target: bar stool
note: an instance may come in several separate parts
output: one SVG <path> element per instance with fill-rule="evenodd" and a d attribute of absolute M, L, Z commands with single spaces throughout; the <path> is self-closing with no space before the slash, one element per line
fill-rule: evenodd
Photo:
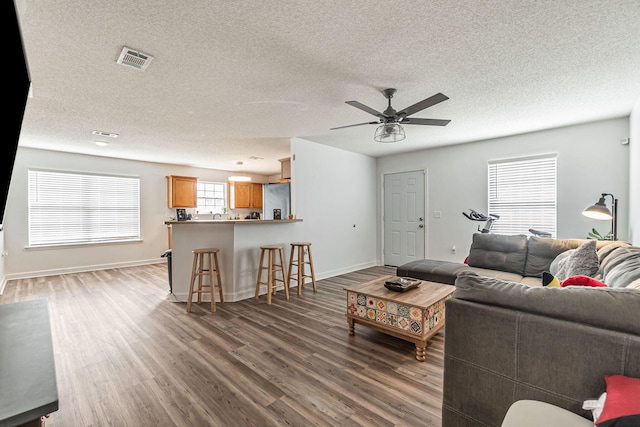
<path fill-rule="evenodd" d="M 311 250 L 311 242 L 291 242 L 291 248 L 288 273 L 288 278 L 290 285 L 292 280 L 296 280 L 298 285 L 297 291 L 297 295 L 301 295 L 302 289 L 304 286 L 305 279 L 311 279 L 313 287 L 313 292 L 317 293 L 316 283 L 313 264 Z M 305 274 L 305 265 L 308 265 L 310 270 L 310 274 Z M 296 267 L 296 272 L 294 276 L 292 271 L 294 264 Z"/>
<path fill-rule="evenodd" d="M 256 290 L 255 299 L 259 298 L 260 285 L 267 285 L 267 304 L 271 304 L 272 293 L 275 296 L 278 285 L 284 287 L 286 299 L 289 300 L 289 284 L 284 269 L 285 269 L 283 245 L 264 245 L 260 247 L 261 251 L 256 284 Z M 262 272 L 267 269 L 267 280 L 262 282 Z M 264 264 L 266 253 L 267 263 Z M 277 278 L 279 272 L 282 278 Z M 279 256 L 279 265 L 277 259 Z"/>
<path fill-rule="evenodd" d="M 216 306 L 214 288 L 217 287 L 219 292 L 220 302 L 224 302 L 222 285 L 218 259 L 218 253 L 221 251 L 217 248 L 202 248 L 193 250 L 193 264 L 187 303 L 187 314 L 191 309 L 193 294 L 197 294 L 197 302 L 201 305 L 203 293 L 210 292 L 211 300 L 211 311 L 216 312 Z M 203 283 L 203 276 L 209 276 L 209 285 Z M 197 277 L 198 289 L 194 289 Z"/>

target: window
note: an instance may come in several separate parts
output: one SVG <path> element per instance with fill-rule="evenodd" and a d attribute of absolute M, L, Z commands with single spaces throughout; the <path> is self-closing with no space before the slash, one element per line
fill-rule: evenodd
<path fill-rule="evenodd" d="M 556 188 L 557 154 L 526 158 L 492 161 L 488 162 L 489 184 L 489 214 L 494 214 L 500 216 L 498 220 L 494 222 L 492 231 L 499 234 L 528 234 L 530 228 L 548 232 L 554 237 L 556 236 Z"/>
<path fill-rule="evenodd" d="M 214 214 L 218 213 L 222 214 L 226 213 L 226 184 L 224 183 L 206 182 L 198 181 L 197 186 L 197 209 L 199 213 L 208 214 Z"/>
<path fill-rule="evenodd" d="M 140 215 L 139 178 L 127 177 L 28 170 L 28 198 L 29 246 L 77 244 L 140 240 Z"/>

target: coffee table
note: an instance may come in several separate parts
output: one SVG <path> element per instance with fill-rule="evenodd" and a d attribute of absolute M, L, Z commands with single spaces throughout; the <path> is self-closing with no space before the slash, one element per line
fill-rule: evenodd
<path fill-rule="evenodd" d="M 427 341 L 445 325 L 445 302 L 455 290 L 455 286 L 426 281 L 422 281 L 418 287 L 402 292 L 391 291 L 384 287 L 385 282 L 389 280 L 400 279 L 395 276 L 387 276 L 367 282 L 343 288 L 347 291 L 347 319 L 349 327 L 349 335 L 355 335 L 355 322 L 395 337 L 414 343 L 416 347 L 416 358 L 419 362 L 425 360 Z"/>

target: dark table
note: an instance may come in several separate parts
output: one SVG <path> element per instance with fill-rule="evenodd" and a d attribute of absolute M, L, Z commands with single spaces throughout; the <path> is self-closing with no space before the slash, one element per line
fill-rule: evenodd
<path fill-rule="evenodd" d="M 58 409 L 58 396 L 49 312 L 46 298 L 28 301 L 0 305 L 0 427 L 21 425 L 36 420 Z"/>

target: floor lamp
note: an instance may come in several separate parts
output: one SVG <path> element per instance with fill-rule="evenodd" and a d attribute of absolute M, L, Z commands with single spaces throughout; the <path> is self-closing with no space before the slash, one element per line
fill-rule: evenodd
<path fill-rule="evenodd" d="M 583 210 L 582 214 L 587 217 L 600 220 L 612 220 L 612 240 L 617 240 L 617 207 L 618 201 L 611 193 L 602 193 L 598 201 L 593 205 Z M 610 196 L 612 200 L 612 212 L 606 207 L 605 196 Z"/>

